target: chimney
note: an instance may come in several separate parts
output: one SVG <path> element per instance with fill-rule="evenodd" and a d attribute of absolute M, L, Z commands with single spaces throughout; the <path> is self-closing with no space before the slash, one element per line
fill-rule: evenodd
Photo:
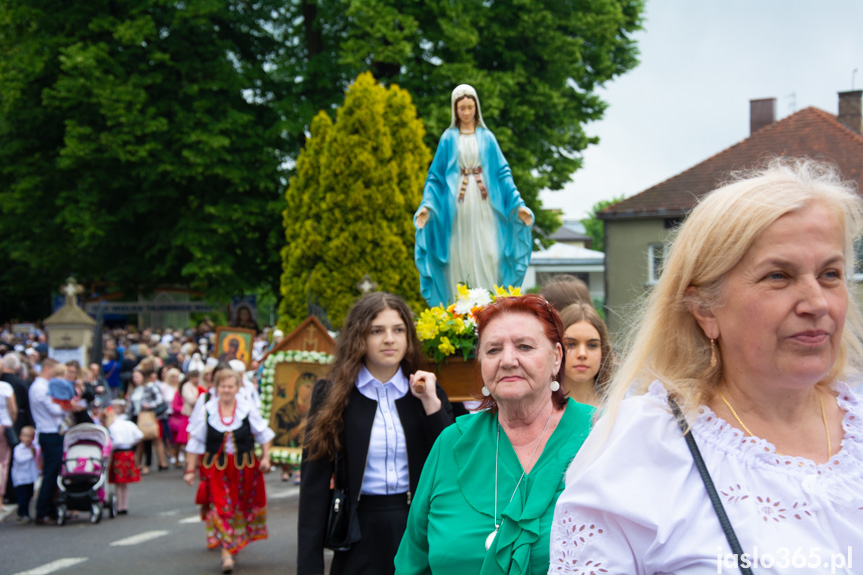
<path fill-rule="evenodd" d="M 847 127 L 859 134 L 863 132 L 863 115 L 861 115 L 861 97 L 863 97 L 863 90 L 858 90 L 854 91 L 839 92 L 839 107 L 838 120 Z"/>
<path fill-rule="evenodd" d="M 758 99 L 750 100 L 750 134 L 772 123 L 776 120 L 776 98 L 767 98 L 765 99 Z"/>

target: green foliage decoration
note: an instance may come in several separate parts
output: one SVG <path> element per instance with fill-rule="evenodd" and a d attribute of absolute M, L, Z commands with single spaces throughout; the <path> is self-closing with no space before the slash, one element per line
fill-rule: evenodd
<path fill-rule="evenodd" d="M 380 290 L 402 295 L 415 310 L 422 305 L 419 293 L 418 275 L 413 261 L 414 233 L 412 216 L 421 199 L 423 185 L 431 154 L 423 142 L 424 130 L 408 93 L 397 86 L 385 88 L 378 84 L 370 73 L 362 73 L 348 90 L 335 122 L 323 111 L 312 121 L 311 134 L 296 163 L 296 172 L 285 194 L 287 206 L 283 213 L 286 243 L 282 250 L 283 270 L 281 285 L 280 327 L 288 332 L 309 315 L 309 302 L 324 307 L 334 327 L 340 326 L 348 310 L 360 294 L 357 287 L 367 273 Z"/>

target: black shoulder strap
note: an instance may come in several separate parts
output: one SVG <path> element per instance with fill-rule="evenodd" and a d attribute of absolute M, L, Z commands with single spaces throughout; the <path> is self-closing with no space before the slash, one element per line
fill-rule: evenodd
<path fill-rule="evenodd" d="M 675 400 L 669 396 L 668 402 L 684 437 L 698 471 L 704 484 L 710 500 L 733 554 L 737 557 L 738 568 L 743 575 L 752 575 L 752 571 L 749 567 L 745 567 L 741 564 L 744 553 L 722 504 L 711 477 L 685 417 Z"/>

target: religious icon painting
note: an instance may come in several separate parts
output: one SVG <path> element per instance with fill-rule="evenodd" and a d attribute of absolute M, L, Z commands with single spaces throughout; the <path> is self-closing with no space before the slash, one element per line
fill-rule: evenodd
<path fill-rule="evenodd" d="M 216 331 L 216 342 L 214 352 L 214 356 L 220 361 L 228 362 L 235 359 L 242 361 L 248 369 L 251 363 L 253 341 L 256 335 L 256 330 L 240 328 L 219 326 Z"/>

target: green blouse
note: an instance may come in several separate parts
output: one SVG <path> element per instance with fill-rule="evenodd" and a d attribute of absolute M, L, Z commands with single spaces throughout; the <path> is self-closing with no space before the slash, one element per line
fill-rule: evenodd
<path fill-rule="evenodd" d="M 534 466 L 513 495 L 523 469 L 505 432 L 500 433 L 497 500 L 498 515 L 504 517 L 490 550 L 485 550 L 485 539 L 494 529 L 495 466 L 497 415 L 485 412 L 460 417 L 438 437 L 426 462 L 411 506 L 407 527 L 395 560 L 396 573 L 403 575 L 433 573 L 450 575 L 461 574 L 546 574 L 549 566 L 550 531 L 555 504 L 564 487 L 565 470 L 590 432 L 593 408 L 568 399 L 565 412 Z"/>

